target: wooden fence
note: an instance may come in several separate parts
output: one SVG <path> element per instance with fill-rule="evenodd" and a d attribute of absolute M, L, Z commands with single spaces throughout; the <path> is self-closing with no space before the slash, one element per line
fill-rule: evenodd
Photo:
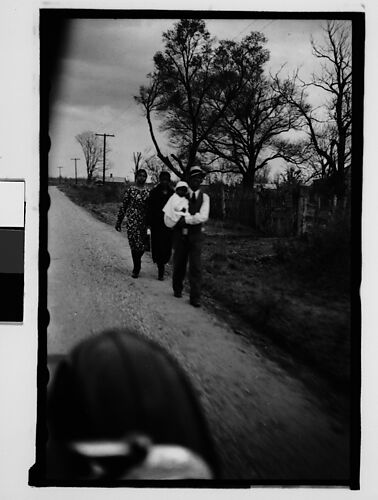
<path fill-rule="evenodd" d="M 206 190 L 211 198 L 211 211 L 210 215 L 212 218 L 236 222 L 256 228 L 267 235 L 278 236 L 291 236 L 300 235 L 311 232 L 317 227 L 325 227 L 337 209 L 345 211 L 350 201 L 345 197 L 341 202 L 334 196 L 317 191 L 316 186 L 286 186 L 275 189 L 259 189 L 252 192 L 246 190 L 241 186 L 229 186 L 219 183 L 207 185 Z"/>

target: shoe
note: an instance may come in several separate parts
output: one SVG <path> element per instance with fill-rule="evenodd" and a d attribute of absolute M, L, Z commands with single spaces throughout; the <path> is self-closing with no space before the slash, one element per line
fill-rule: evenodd
<path fill-rule="evenodd" d="M 163 281 L 164 280 L 165 266 L 161 265 L 159 265 L 158 268 L 158 279 L 159 281 Z"/>
<path fill-rule="evenodd" d="M 183 297 L 182 296 L 182 293 L 181 292 L 175 291 L 174 293 L 174 297 L 179 298 Z"/>
<path fill-rule="evenodd" d="M 198 300 L 192 299 L 191 298 L 190 303 L 192 306 L 197 308 L 201 307 L 200 302 Z"/>
<path fill-rule="evenodd" d="M 135 279 L 139 277 L 139 273 L 133 272 L 132 273 L 132 278 L 136 278 Z"/>

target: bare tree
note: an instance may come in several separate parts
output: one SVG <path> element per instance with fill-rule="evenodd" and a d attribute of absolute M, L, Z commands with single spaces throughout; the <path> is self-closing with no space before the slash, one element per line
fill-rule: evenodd
<path fill-rule="evenodd" d="M 301 185 L 304 181 L 303 173 L 302 170 L 293 166 L 287 165 L 284 171 L 276 174 L 274 179 L 274 183 L 277 188 L 283 185 L 288 186 L 295 187 Z"/>
<path fill-rule="evenodd" d="M 300 123 L 300 113 L 277 92 L 272 84 L 271 78 L 264 75 L 264 66 L 269 59 L 269 51 L 264 47 L 267 40 L 261 32 L 252 32 L 239 42 L 231 41 L 222 41 L 218 50 L 219 65 L 223 65 L 223 69 L 241 79 L 242 83 L 236 95 L 225 110 L 217 124 L 207 136 L 201 148 L 201 152 L 209 153 L 216 158 L 222 158 L 235 167 L 243 177 L 244 187 L 253 188 L 257 171 L 263 168 L 276 158 L 289 158 L 292 147 L 288 141 L 283 139 L 282 135 L 298 127 Z M 224 97 L 222 93 L 214 96 L 211 103 L 215 110 L 219 110 L 223 105 Z"/>
<path fill-rule="evenodd" d="M 94 132 L 90 131 L 86 131 L 79 134 L 75 137 L 81 146 L 84 154 L 86 164 L 87 174 L 87 181 L 90 182 L 94 176 L 95 171 L 102 157 L 102 148 L 100 142 Z"/>
<path fill-rule="evenodd" d="M 268 80 L 264 77 L 256 78 L 252 77 L 249 82 L 232 105 L 211 136 L 205 142 L 206 151 L 235 165 L 243 177 L 243 183 L 246 188 L 254 188 L 256 173 L 268 165 L 273 160 L 279 158 L 291 161 L 297 147 L 281 137 L 283 134 L 299 127 L 299 113 L 273 90 Z"/>
<path fill-rule="evenodd" d="M 165 165 L 161 161 L 157 156 L 158 155 L 153 154 L 146 158 L 145 158 L 144 162 L 145 168 L 148 173 L 150 177 L 152 182 L 156 184 L 160 181 L 159 180 L 160 173 L 166 169 Z"/>
<path fill-rule="evenodd" d="M 133 158 L 134 166 L 133 171 L 134 177 L 138 171 L 139 170 L 142 159 L 142 153 L 140 152 L 133 152 Z"/>
<path fill-rule="evenodd" d="M 313 75 L 312 80 L 308 83 L 301 80 L 297 70 L 292 79 L 291 85 L 284 87 L 276 78 L 274 87 L 289 103 L 297 108 L 303 117 L 308 136 L 307 153 L 311 152 L 312 164 L 318 176 L 332 178 L 335 192 L 342 195 L 345 188 L 345 177 L 351 165 L 352 96 L 351 32 L 350 27 L 346 22 L 332 21 L 327 21 L 324 31 L 324 45 L 311 41 L 314 56 L 321 61 L 321 71 L 319 75 Z M 319 89 L 325 96 L 325 105 L 317 108 L 309 103 L 308 89 Z"/>
<path fill-rule="evenodd" d="M 258 170 L 256 173 L 255 182 L 261 184 L 268 184 L 270 181 L 271 170 L 269 165 L 268 164 L 263 167 L 263 168 Z"/>
<path fill-rule="evenodd" d="M 75 137 L 81 146 L 84 154 L 86 164 L 87 174 L 87 182 L 91 182 L 96 175 L 97 171 L 101 168 L 102 164 L 103 154 L 103 147 L 100 141 L 94 132 L 90 131 L 85 131 Z M 105 169 L 108 171 L 111 165 L 107 158 Z M 110 152 L 110 148 L 106 147 L 106 154 Z"/>
<path fill-rule="evenodd" d="M 203 20 L 199 19 L 182 19 L 170 30 L 163 34 L 165 50 L 154 55 L 154 71 L 148 75 L 149 85 L 140 87 L 139 95 L 134 98 L 143 107 L 148 124 L 151 137 L 158 157 L 168 169 L 181 178 L 185 178 L 192 165 L 199 160 L 198 155 L 200 146 L 217 123 L 238 92 L 242 83 L 241 75 L 230 71 L 226 64 L 221 65 L 222 53 L 216 49 Z M 152 118 L 155 113 L 160 120 L 160 128 L 169 135 L 169 147 L 175 152 L 168 155 L 164 154 L 157 141 Z M 215 110 L 210 101 L 219 96 L 219 107 Z"/>

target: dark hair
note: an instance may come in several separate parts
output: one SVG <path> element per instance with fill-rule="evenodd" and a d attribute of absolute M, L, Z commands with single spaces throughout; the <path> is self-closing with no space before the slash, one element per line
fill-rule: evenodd
<path fill-rule="evenodd" d="M 146 176 L 147 178 L 147 174 L 148 175 L 146 170 L 142 168 L 138 169 L 135 173 L 135 177 L 136 176 L 140 173 L 144 173 Z"/>
<path fill-rule="evenodd" d="M 119 439 L 129 433 L 140 432 L 149 437 L 155 444 L 177 444 L 195 452 L 203 458 L 213 470 L 216 476 L 218 467 L 211 437 L 199 403 L 190 382 L 177 363 L 162 347 L 132 331 L 124 330 L 111 330 L 89 338 L 79 343 L 69 355 L 59 364 L 52 382 L 48 400 L 48 414 L 50 438 L 61 446 L 73 440 Z"/>
<path fill-rule="evenodd" d="M 169 172 L 167 171 L 164 171 L 160 172 L 159 176 L 159 180 L 163 180 L 161 179 L 166 178 L 169 180 L 171 179 L 171 176 Z"/>

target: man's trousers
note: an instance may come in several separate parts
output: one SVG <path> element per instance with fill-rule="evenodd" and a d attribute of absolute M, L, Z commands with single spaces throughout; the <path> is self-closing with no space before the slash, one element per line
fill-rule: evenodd
<path fill-rule="evenodd" d="M 197 301 L 200 299 L 201 291 L 202 277 L 201 256 L 204 237 L 203 233 L 199 231 L 194 232 L 184 236 L 181 229 L 175 229 L 173 236 L 173 289 L 175 293 L 181 293 L 183 288 L 183 283 L 186 275 L 187 263 L 189 262 L 190 299 Z"/>

